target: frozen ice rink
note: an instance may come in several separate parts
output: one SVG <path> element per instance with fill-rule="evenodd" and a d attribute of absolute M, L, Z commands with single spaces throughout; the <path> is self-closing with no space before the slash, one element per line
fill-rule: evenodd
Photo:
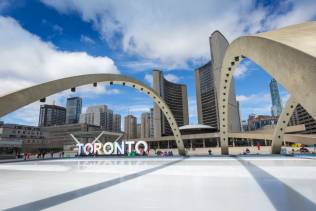
<path fill-rule="evenodd" d="M 215 211 L 258 210 L 316 210 L 316 160 L 307 158 L 277 157 L 217 157 L 209 158 L 205 157 L 179 158 L 109 158 L 71 159 L 4 163 L 0 164 L 0 209 L 15 210 L 107 210 L 111 211 L 122 210 L 195 210 Z"/>

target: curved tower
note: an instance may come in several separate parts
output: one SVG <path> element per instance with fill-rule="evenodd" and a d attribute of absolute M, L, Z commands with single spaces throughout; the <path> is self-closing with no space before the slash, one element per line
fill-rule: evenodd
<path fill-rule="evenodd" d="M 187 89 L 186 85 L 174 83 L 169 81 L 164 78 L 162 71 L 158 70 L 153 70 L 153 87 L 164 100 L 169 107 L 174 116 L 175 119 L 179 127 L 185 125 L 189 124 L 188 112 L 188 108 Z M 154 137 L 158 137 L 162 136 L 171 135 L 172 131 L 169 124 L 167 120 L 161 112 L 158 106 L 155 103 L 154 108 Z"/>

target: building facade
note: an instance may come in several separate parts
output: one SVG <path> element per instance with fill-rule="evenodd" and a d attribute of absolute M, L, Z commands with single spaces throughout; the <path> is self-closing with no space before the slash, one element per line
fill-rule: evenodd
<path fill-rule="evenodd" d="M 137 124 L 137 133 L 136 138 L 141 138 L 141 124 Z"/>
<path fill-rule="evenodd" d="M 273 126 L 277 124 L 278 118 L 277 116 L 261 115 L 250 114 L 248 120 L 248 131 L 252 131 L 260 129 L 266 126 Z"/>
<path fill-rule="evenodd" d="M 279 116 L 281 114 L 282 110 L 282 104 L 279 92 L 277 81 L 274 79 L 273 78 L 270 82 L 269 87 L 270 85 L 270 91 L 272 103 L 271 112 L 272 116 Z"/>
<path fill-rule="evenodd" d="M 61 125 L 65 124 L 66 120 L 66 108 L 60 106 L 54 105 L 49 105 L 45 104 L 40 106 L 39 121 L 38 125 L 41 126 L 46 126 Z"/>
<path fill-rule="evenodd" d="M 14 124 L 4 124 L 0 126 L 0 144 L 2 143 L 6 143 L 9 145 L 13 145 L 10 147 L 16 151 L 14 152 L 21 151 L 32 151 L 32 149 L 40 149 L 41 147 L 44 143 L 44 137 L 39 127 L 33 126 Z"/>
<path fill-rule="evenodd" d="M 112 132 L 112 131 L 116 132 L 120 132 L 120 125 L 121 127 L 120 120 L 120 115 L 116 116 L 116 122 L 114 122 L 114 115 L 112 110 L 107 108 L 109 107 L 105 105 L 95 105 L 97 106 L 92 106 L 88 107 L 86 113 L 81 114 L 80 117 L 80 123 L 84 123 L 97 126 L 100 126 L 103 130 Z"/>
<path fill-rule="evenodd" d="M 113 132 L 121 132 L 121 115 L 117 114 L 113 114 Z"/>
<path fill-rule="evenodd" d="M 124 117 L 124 128 L 125 138 L 128 139 L 133 139 L 137 138 L 137 118 L 135 116 L 131 115 L 128 115 Z"/>
<path fill-rule="evenodd" d="M 159 94 L 166 103 L 170 109 L 173 114 L 176 121 L 179 127 L 185 125 L 189 124 L 188 109 L 187 89 L 186 85 L 174 83 L 169 81 L 164 78 L 163 73 L 159 70 L 153 70 L 153 87 L 155 91 Z M 167 120 L 158 106 L 158 105 L 154 104 L 154 136 L 157 137 L 171 135 L 172 131 L 170 126 Z"/>
<path fill-rule="evenodd" d="M 104 114 L 104 123 L 102 124 L 102 128 L 107 131 L 113 131 L 113 111 L 111 109 L 107 109 L 104 113 L 103 116 Z"/>
<path fill-rule="evenodd" d="M 105 105 L 97 105 L 95 106 L 89 106 L 86 111 L 86 113 L 82 113 L 80 116 L 80 118 L 79 122 L 84 124 L 84 123 L 97 126 L 101 126 L 103 125 L 105 121 L 104 118 L 104 114 L 107 109 L 107 106 Z"/>
<path fill-rule="evenodd" d="M 141 127 L 140 138 L 150 138 L 151 136 L 151 126 L 152 128 L 151 123 L 152 125 L 151 113 L 149 112 L 145 112 L 141 114 Z"/>
<path fill-rule="evenodd" d="M 299 133 L 312 134 L 316 133 L 316 122 L 312 116 L 310 116 L 308 112 L 299 104 L 295 109 L 291 117 L 289 124 L 291 126 L 303 124 L 305 125 L 305 131 Z"/>
<path fill-rule="evenodd" d="M 214 31 L 209 39 L 211 55 L 211 61 L 202 66 L 195 71 L 196 90 L 198 119 L 199 124 L 208 125 L 217 128 L 218 131 L 220 127 L 218 103 L 219 97 L 221 70 L 222 62 L 227 48 L 229 44 L 225 37 L 218 31 Z M 239 112 L 239 108 L 238 104 L 236 100 L 235 89 L 235 84 L 234 79 L 232 79 L 230 88 L 229 103 L 228 115 L 230 119 L 228 126 L 230 131 L 235 132 L 239 132 L 241 128 L 240 116 Z"/>
<path fill-rule="evenodd" d="M 60 149 L 63 149 L 64 145 L 75 145 L 76 143 L 70 135 L 71 134 L 73 134 L 81 143 L 85 143 L 93 141 L 95 137 L 85 136 L 87 137 L 79 137 L 77 134 L 79 133 L 93 131 L 101 131 L 100 126 L 91 125 L 83 123 L 84 124 L 78 123 L 74 124 L 70 124 L 62 125 L 47 127 L 41 127 L 40 130 L 45 140 L 47 146 Z"/>
<path fill-rule="evenodd" d="M 199 68 L 195 71 L 196 89 L 197 104 L 198 122 L 200 124 L 208 125 L 214 127 L 218 129 L 219 127 L 219 118 L 216 88 L 215 85 L 214 74 L 212 70 L 212 63 L 211 61 Z"/>
<path fill-rule="evenodd" d="M 71 124 L 78 123 L 79 121 L 82 108 L 82 99 L 79 97 L 72 97 L 67 99 L 66 110 L 66 122 L 67 124 Z"/>

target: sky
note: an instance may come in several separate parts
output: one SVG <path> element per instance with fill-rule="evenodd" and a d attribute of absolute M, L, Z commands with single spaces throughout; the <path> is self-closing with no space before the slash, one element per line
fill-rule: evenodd
<path fill-rule="evenodd" d="M 56 79 L 76 75 L 98 73 L 112 73 L 128 75 L 152 86 L 152 69 L 161 69 L 168 80 L 178 83 L 186 84 L 188 89 L 188 97 L 190 124 L 197 124 L 194 70 L 208 62 L 210 58 L 209 35 L 217 29 L 231 42 L 240 36 L 263 32 L 302 22 L 316 20 L 316 0 L 266 0 L 262 1 L 248 0 L 162 0 L 158 1 L 150 0 L 23 0 L 0 0 L 0 96 L 29 86 Z M 107 86 L 102 84 L 95 88 L 89 85 L 78 88 L 76 93 L 72 93 L 68 90 L 48 97 L 46 103 L 65 106 L 67 97 L 78 96 L 83 97 L 83 113 L 88 106 L 106 104 L 116 113 L 123 115 L 132 114 L 138 117 L 153 106 L 151 99 L 139 92 L 127 87 L 115 86 Z M 234 76 L 236 84 L 236 97 L 240 102 L 241 119 L 247 119 L 249 114 L 271 114 L 271 101 L 269 86 L 271 76 L 248 58 L 238 66 Z M 6 123 L 37 125 L 40 102 L 35 102 L 1 118 Z M 280 85 L 280 94 L 284 105 L 289 96 L 286 90 Z"/>

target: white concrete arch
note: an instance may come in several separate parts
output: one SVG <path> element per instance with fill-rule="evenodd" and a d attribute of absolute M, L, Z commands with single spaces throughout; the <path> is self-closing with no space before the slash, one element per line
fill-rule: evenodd
<path fill-rule="evenodd" d="M 281 115 L 280 115 L 276 126 L 274 130 L 272 142 L 271 153 L 274 154 L 279 154 L 281 150 L 282 143 L 284 140 L 285 128 L 287 127 L 293 113 L 298 104 L 298 102 L 293 98 L 295 97 L 290 97 L 287 102 L 285 106 L 282 111 Z"/>
<path fill-rule="evenodd" d="M 180 155 L 185 155 L 185 150 L 182 138 L 176 121 L 171 111 L 167 105 L 164 101 L 156 92 L 156 91 L 139 81 L 129 77 L 121 75 L 115 74 L 89 74 L 87 75 L 82 75 L 60 79 L 44 83 L 20 90 L 0 97 L 0 117 L 4 115 L 14 111 L 22 107 L 38 100 L 59 92 L 76 87 L 84 85 L 91 84 L 98 82 L 107 82 L 111 84 L 117 84 L 134 88 L 142 92 L 151 97 L 153 101 L 157 104 L 167 118 L 169 124 L 172 129 L 176 142 L 178 149 Z"/>
<path fill-rule="evenodd" d="M 226 51 L 221 70 L 220 95 L 219 107 L 222 154 L 228 154 L 228 123 L 229 121 L 227 113 L 229 90 L 234 71 L 241 60 L 248 57 L 263 68 L 281 84 L 285 87 L 292 96 L 308 111 L 310 115 L 316 118 L 316 40 L 316 22 L 310 22 L 291 26 L 269 32 L 262 33 L 252 36 L 244 36 L 237 39 L 232 42 Z"/>

